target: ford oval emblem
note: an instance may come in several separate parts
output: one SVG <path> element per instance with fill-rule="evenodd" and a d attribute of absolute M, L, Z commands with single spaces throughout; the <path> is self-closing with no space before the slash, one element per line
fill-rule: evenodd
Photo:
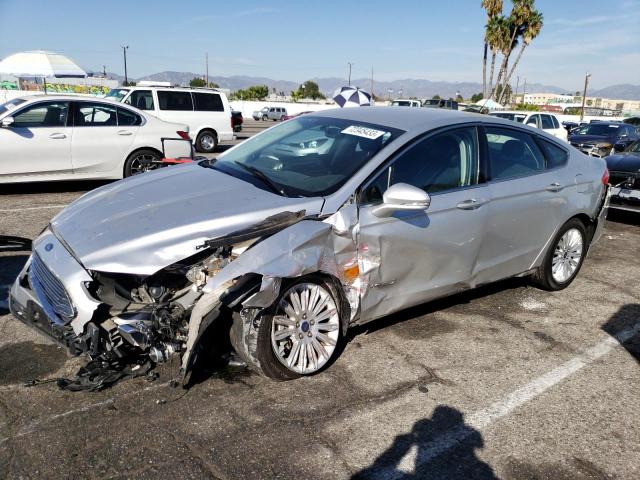
<path fill-rule="evenodd" d="M 48 252 L 51 251 L 53 248 L 53 244 L 51 243 L 47 243 L 44 248 L 46 249 L 44 250 Z"/>

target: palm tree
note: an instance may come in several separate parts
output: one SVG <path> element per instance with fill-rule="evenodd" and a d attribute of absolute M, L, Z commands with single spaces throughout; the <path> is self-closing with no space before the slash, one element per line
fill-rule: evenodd
<path fill-rule="evenodd" d="M 482 0 L 481 5 L 487 12 L 487 23 L 485 29 L 483 64 L 483 96 L 486 97 L 487 90 L 486 77 L 486 71 L 488 48 L 491 48 L 493 56 L 492 61 L 492 67 L 495 61 L 495 50 L 492 46 L 492 40 L 494 40 L 495 31 L 493 30 L 492 21 L 502 14 L 503 2 L 502 0 Z M 493 75 L 491 77 L 490 86 L 491 84 Z"/>
<path fill-rule="evenodd" d="M 539 34 L 543 25 L 543 16 L 538 10 L 532 10 L 522 35 L 522 40 L 521 47 L 518 53 L 518 55 L 505 80 L 505 83 L 508 83 L 522 56 L 525 49 Z"/>

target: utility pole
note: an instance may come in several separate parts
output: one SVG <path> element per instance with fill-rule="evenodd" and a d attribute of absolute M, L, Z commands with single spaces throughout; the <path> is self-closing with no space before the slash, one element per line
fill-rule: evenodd
<path fill-rule="evenodd" d="M 106 78 L 106 65 L 103 65 L 103 77 Z"/>
<path fill-rule="evenodd" d="M 209 86 L 208 73 L 208 52 L 206 52 L 205 57 L 205 74 L 206 78 L 205 79 L 205 87 L 207 87 Z"/>
<path fill-rule="evenodd" d="M 126 46 L 122 46 L 123 51 L 124 63 L 125 83 L 125 85 L 128 85 L 127 65 L 126 54 L 126 52 L 129 47 L 127 44 Z"/>
<path fill-rule="evenodd" d="M 514 98 L 514 104 L 517 104 L 517 99 L 519 83 L 519 76 L 517 76 L 517 80 L 515 93 Z"/>
<path fill-rule="evenodd" d="M 584 117 L 584 113 L 586 98 L 588 83 L 589 79 L 591 75 L 590 73 L 587 73 L 585 77 L 584 89 L 583 93 L 581 111 L 580 118 L 580 122 L 582 122 Z"/>
<path fill-rule="evenodd" d="M 349 67 L 348 82 L 349 87 L 351 84 L 351 80 L 352 66 L 355 64 L 351 62 L 347 62 Z"/>
<path fill-rule="evenodd" d="M 372 101 L 374 97 L 374 93 L 373 89 L 374 85 L 373 74 L 373 65 L 371 68 L 370 91 L 372 97 Z"/>
<path fill-rule="evenodd" d="M 526 87 L 526 83 L 527 81 L 525 76 L 524 80 L 523 93 L 523 104 L 525 104 Z"/>

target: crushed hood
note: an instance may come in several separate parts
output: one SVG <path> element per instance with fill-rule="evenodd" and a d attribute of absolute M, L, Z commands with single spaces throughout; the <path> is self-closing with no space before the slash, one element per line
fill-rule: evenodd
<path fill-rule="evenodd" d="M 194 164 L 166 168 L 129 178 L 94 190 L 69 205 L 52 220 L 51 228 L 88 270 L 148 275 L 196 253 L 196 248 L 206 240 L 223 236 L 263 221 L 267 217 L 283 212 L 305 210 L 308 215 L 320 213 L 323 198 L 286 198 L 262 189 L 230 175 Z"/>
<path fill-rule="evenodd" d="M 608 143 L 616 143 L 610 137 L 603 135 L 569 135 L 569 143 L 585 144 Z"/>

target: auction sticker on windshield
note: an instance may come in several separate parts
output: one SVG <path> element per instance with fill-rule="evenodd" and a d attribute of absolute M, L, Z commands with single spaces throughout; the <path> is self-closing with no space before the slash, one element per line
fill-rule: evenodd
<path fill-rule="evenodd" d="M 347 134 L 366 138 L 371 139 L 376 139 L 380 137 L 386 133 L 385 131 L 359 126 L 352 125 L 341 131 L 342 134 Z"/>

